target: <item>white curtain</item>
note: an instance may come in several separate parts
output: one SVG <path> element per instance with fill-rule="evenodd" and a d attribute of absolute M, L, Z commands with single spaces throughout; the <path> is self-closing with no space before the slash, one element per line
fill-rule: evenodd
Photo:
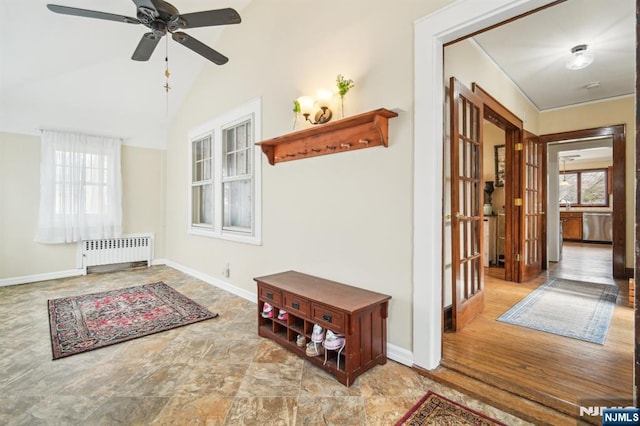
<path fill-rule="evenodd" d="M 121 143 L 120 139 L 81 134 L 50 131 L 43 131 L 41 145 L 39 224 L 35 240 L 42 243 L 67 243 L 90 239 L 108 238 L 120 236 L 122 231 L 122 192 L 120 155 Z"/>

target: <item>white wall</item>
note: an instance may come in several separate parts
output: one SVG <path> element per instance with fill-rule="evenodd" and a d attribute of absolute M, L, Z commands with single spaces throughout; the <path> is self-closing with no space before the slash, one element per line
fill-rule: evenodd
<path fill-rule="evenodd" d="M 31 276 L 72 270 L 77 267 L 75 244 L 51 245 L 39 244 L 33 241 L 38 221 L 40 173 L 40 137 L 0 133 L 0 279 L 24 276 Z"/>
<path fill-rule="evenodd" d="M 523 127 L 534 134 L 538 133 L 538 111 L 528 99 L 524 96 L 520 90 L 478 45 L 471 38 L 446 46 L 444 53 L 445 60 L 444 71 L 445 81 L 448 85 L 449 78 L 453 76 L 469 88 L 475 83 L 481 86 L 486 92 L 490 94 L 509 110 L 523 121 Z"/>

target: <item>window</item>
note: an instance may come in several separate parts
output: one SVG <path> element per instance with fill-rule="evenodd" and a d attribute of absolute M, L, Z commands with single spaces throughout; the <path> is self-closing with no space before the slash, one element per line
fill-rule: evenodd
<path fill-rule="evenodd" d="M 111 138 L 72 133 L 43 131 L 40 171 L 41 175 L 39 222 L 36 241 L 44 243 L 66 243 L 89 239 L 118 237 L 121 233 L 122 224 L 121 205 L 121 187 L 120 140 Z"/>
<path fill-rule="evenodd" d="M 250 232 L 252 227 L 253 205 L 252 199 L 253 185 L 252 160 L 253 142 L 251 142 L 251 130 L 250 121 L 246 121 L 223 131 L 224 139 L 224 166 L 222 182 L 223 186 L 223 229 L 236 230 L 242 232 Z"/>
<path fill-rule="evenodd" d="M 560 174 L 559 197 L 561 206 L 609 206 L 609 200 L 607 188 L 608 174 L 606 169 L 595 169 L 591 170 L 581 170 L 562 172 Z"/>
<path fill-rule="evenodd" d="M 261 156 L 261 150 L 254 145 L 259 138 L 260 120 L 260 101 L 256 100 L 208 122 L 190 132 L 190 163 L 191 167 L 190 210 L 190 233 L 261 245 Z"/>
<path fill-rule="evenodd" d="M 192 225 L 200 227 L 212 227 L 213 223 L 213 197 L 212 156 L 211 135 L 192 141 Z"/>

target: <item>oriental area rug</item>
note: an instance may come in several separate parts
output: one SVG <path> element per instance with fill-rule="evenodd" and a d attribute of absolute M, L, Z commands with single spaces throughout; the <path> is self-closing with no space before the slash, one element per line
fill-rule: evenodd
<path fill-rule="evenodd" d="M 396 423 L 396 426 L 415 426 L 422 425 L 445 426 L 468 426 L 472 425 L 487 426 L 507 426 L 502 423 L 433 392 L 429 391 L 401 420 Z"/>
<path fill-rule="evenodd" d="M 546 282 L 531 293 L 498 318 L 497 320 L 516 325 L 598 344 L 604 344 L 616 301 L 618 290 L 617 285 L 583 282 L 556 278 Z"/>
<path fill-rule="evenodd" d="M 213 313 L 162 282 L 91 294 L 61 298 L 48 301 L 49 318 L 53 356 L 54 360 L 145 336 L 190 324 L 217 317 L 217 313 Z"/>

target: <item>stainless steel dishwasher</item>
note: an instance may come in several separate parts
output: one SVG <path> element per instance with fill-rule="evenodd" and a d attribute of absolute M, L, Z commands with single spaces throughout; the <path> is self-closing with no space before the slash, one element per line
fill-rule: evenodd
<path fill-rule="evenodd" d="M 612 242 L 612 213 L 604 212 L 583 212 L 583 241 L 606 242 Z"/>

